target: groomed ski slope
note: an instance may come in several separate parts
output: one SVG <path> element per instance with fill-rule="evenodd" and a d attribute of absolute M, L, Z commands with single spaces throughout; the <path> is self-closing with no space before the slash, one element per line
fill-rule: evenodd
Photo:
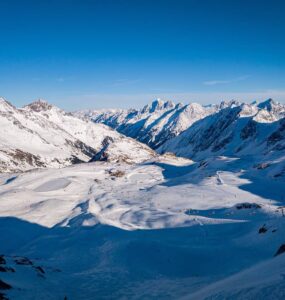
<path fill-rule="evenodd" d="M 234 158 L 218 157 L 205 167 L 188 160 L 166 155 L 137 165 L 104 163 L 100 162 L 76 165 L 61 169 L 36 170 L 18 174 L 2 174 L 0 178 L 0 250 L 15 269 L 16 273 L 1 273 L 1 279 L 10 284 L 13 288 L 5 292 L 10 299 L 69 299 L 224 299 L 233 295 L 237 299 L 256 299 L 255 295 L 263 295 L 260 289 L 267 288 L 264 299 L 278 299 L 283 292 L 283 269 L 274 265 L 284 266 L 283 255 L 272 258 L 284 240 L 285 219 L 282 210 L 285 188 L 282 183 L 252 171 L 242 171 L 249 161 L 238 161 Z M 13 265 L 14 255 L 27 257 L 45 270 L 44 277 L 38 276 L 29 266 Z M 264 276 L 259 272 L 259 263 L 265 265 Z M 268 293 L 276 296 L 272 298 L 265 297 Z M 266 228 L 265 232 L 259 233 L 260 228 Z M 248 268 L 256 268 L 256 273 Z"/>

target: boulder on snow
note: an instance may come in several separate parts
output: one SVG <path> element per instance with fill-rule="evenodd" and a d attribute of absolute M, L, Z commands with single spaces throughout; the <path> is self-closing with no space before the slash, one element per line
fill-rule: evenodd
<path fill-rule="evenodd" d="M 259 234 L 261 234 L 266 233 L 268 229 L 266 228 L 265 223 L 259 230 Z"/>
<path fill-rule="evenodd" d="M 249 203 L 246 202 L 242 203 L 236 204 L 236 209 L 240 210 L 241 209 L 259 209 L 262 207 L 259 204 L 255 203 Z"/>

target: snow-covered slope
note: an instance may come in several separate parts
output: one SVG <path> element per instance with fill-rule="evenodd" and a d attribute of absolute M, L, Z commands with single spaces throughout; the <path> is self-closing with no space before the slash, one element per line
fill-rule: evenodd
<path fill-rule="evenodd" d="M 267 159 L 276 159 L 285 155 L 285 106 L 270 99 L 260 104 L 238 104 L 226 107 L 198 121 L 178 136 L 164 143 L 158 150 L 160 152 L 172 152 L 180 156 L 196 159 L 203 159 L 213 156 L 221 155 L 241 157 L 250 155 L 254 157 L 259 157 L 260 160 Z"/>
<path fill-rule="evenodd" d="M 266 170 L 247 169 L 251 159 L 215 158 L 202 165 L 189 160 L 166 155 L 137 165 L 98 162 L 74 165 L 61 169 L 46 169 L 11 175 L 5 174 L 0 175 L 0 255 L 0 286 L 4 287 L 0 292 L 11 300 L 52 299 L 147 299 L 230 299 L 282 299 L 284 295 L 284 258 L 282 252 L 285 234 L 284 201 L 285 186 L 279 178 L 272 179 Z"/>
<path fill-rule="evenodd" d="M 284 299 L 285 295 L 285 284 L 284 280 L 285 260 L 285 255 L 279 255 L 281 256 L 271 258 L 265 261 L 231 276 L 209 285 L 202 290 L 196 292 L 181 299 L 181 300 L 192 299 L 190 300 L 211 299 L 238 299 L 242 300 L 247 299 L 264 299 L 277 300 Z M 285 243 L 283 247 L 285 250 Z"/>
<path fill-rule="evenodd" d="M 198 120 L 216 111 L 220 107 L 216 106 L 203 107 L 199 104 L 195 103 L 184 105 L 181 103 L 175 105 L 172 101 L 163 101 L 158 99 L 147 105 L 141 109 L 120 110 L 92 111 L 86 111 L 76 112 L 75 114 L 80 117 L 84 116 L 92 120 L 96 123 L 102 123 L 107 125 L 126 135 L 134 138 L 144 143 L 155 149 L 161 145 L 166 141 L 176 136 Z"/>
<path fill-rule="evenodd" d="M 270 100 L 257 104 L 242 104 L 235 101 L 205 108 L 192 104 L 193 111 L 200 111 L 198 119 L 179 135 L 162 143 L 159 152 L 174 152 L 185 158 L 168 153 L 157 155 L 145 145 L 124 136 L 104 125 L 77 118 L 43 101 L 38 101 L 19 110 L 2 99 L 1 103 L 0 134 L 1 157 L 6 155 L 8 162 L 3 170 L 28 169 L 34 166 L 63 166 L 79 160 L 94 161 L 58 169 L 38 169 L 10 174 L 0 174 L 0 299 L 20 300 L 75 299 L 81 300 L 98 299 L 245 299 L 278 300 L 284 298 L 285 232 L 285 110 L 283 105 Z M 176 110 L 176 106 L 158 101 L 145 108 L 145 120 L 138 114 L 138 124 L 133 117 L 134 132 L 141 120 L 146 130 L 143 136 L 159 140 L 173 114 L 167 119 L 168 111 Z M 124 121 L 124 111 L 116 112 Z M 204 108 L 208 113 L 200 118 Z"/>
<path fill-rule="evenodd" d="M 101 124 L 95 124 L 90 121 L 77 118 L 42 100 L 37 101 L 20 109 L 1 98 L 0 103 L 0 171 L 22 171 L 37 167 L 59 167 L 68 165 L 78 162 L 87 162 L 100 152 L 104 154 L 104 157 L 114 161 L 128 157 L 128 162 L 137 162 L 153 156 L 155 154 L 148 147 L 133 140 L 125 137 L 108 127 Z M 112 144 L 112 148 L 110 147 L 104 152 L 106 138 Z"/>
<path fill-rule="evenodd" d="M 284 171 L 279 169 L 277 160 L 284 156 L 285 142 L 284 128 L 285 124 L 285 105 L 268 98 L 265 102 L 248 104 L 235 101 L 225 102 L 215 105 L 203 106 L 194 103 L 186 105 L 180 104 L 176 105 L 170 101 L 155 100 L 151 105 L 147 105 L 141 110 L 129 110 L 89 111 L 84 115 L 98 123 L 104 123 L 129 136 L 133 137 L 155 149 L 160 153 L 171 152 L 179 156 L 199 160 L 220 155 L 239 157 L 251 155 L 255 164 L 271 164 L 271 168 L 275 168 L 276 176 Z"/>

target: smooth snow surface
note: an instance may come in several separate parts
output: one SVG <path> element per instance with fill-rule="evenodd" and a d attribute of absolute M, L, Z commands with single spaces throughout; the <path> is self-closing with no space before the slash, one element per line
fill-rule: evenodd
<path fill-rule="evenodd" d="M 262 299 L 282 299 L 284 295 L 284 276 L 285 254 L 274 257 L 278 249 L 285 241 L 285 218 L 283 213 L 285 186 L 282 178 L 273 178 L 262 169 L 247 168 L 252 164 L 252 158 L 243 159 L 223 157 L 214 158 L 202 164 L 169 155 L 165 155 L 134 165 L 122 163 L 98 162 L 76 165 L 60 169 L 45 169 L 16 174 L 1 174 L 0 179 L 0 254 L 4 254 L 7 267 L 15 268 L 15 272 L 0 273 L 0 279 L 11 285 L 12 289 L 2 291 L 11 299 L 68 299 Z M 17 264 L 14 256 L 30 258 L 32 264 Z M 41 266 L 43 273 L 35 266 Z"/>

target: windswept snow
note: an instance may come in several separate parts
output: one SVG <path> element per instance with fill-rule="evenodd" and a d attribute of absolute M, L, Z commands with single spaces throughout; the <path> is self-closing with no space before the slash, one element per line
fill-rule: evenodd
<path fill-rule="evenodd" d="M 95 294 L 97 299 L 154 299 L 180 299 L 198 299 L 235 297 L 242 300 L 257 295 L 267 295 L 273 290 L 278 300 L 283 294 L 282 268 L 284 257 L 272 258 L 284 240 L 285 228 L 283 211 L 285 188 L 280 182 L 254 169 L 245 170 L 249 161 L 223 157 L 212 159 L 202 164 L 169 155 L 165 155 L 139 164 L 97 162 L 72 166 L 61 169 L 43 169 L 12 175 L 2 174 L 0 179 L 3 184 L 10 178 L 15 179 L 1 186 L 0 201 L 0 252 L 8 256 L 10 260 L 15 256 L 27 257 L 45 270 L 44 278 L 38 279 L 30 268 L 16 266 L 16 273 L 5 273 L 1 278 L 13 288 L 4 292 L 10 299 L 64 299 L 92 299 Z M 276 263 L 280 267 L 274 272 Z M 265 266 L 264 274 L 260 271 Z M 267 297 L 259 299 L 272 299 Z"/>
<path fill-rule="evenodd" d="M 35 189 L 36 192 L 46 192 L 53 191 L 66 188 L 71 182 L 65 178 L 56 178 L 58 179 L 51 180 L 46 182 Z"/>

